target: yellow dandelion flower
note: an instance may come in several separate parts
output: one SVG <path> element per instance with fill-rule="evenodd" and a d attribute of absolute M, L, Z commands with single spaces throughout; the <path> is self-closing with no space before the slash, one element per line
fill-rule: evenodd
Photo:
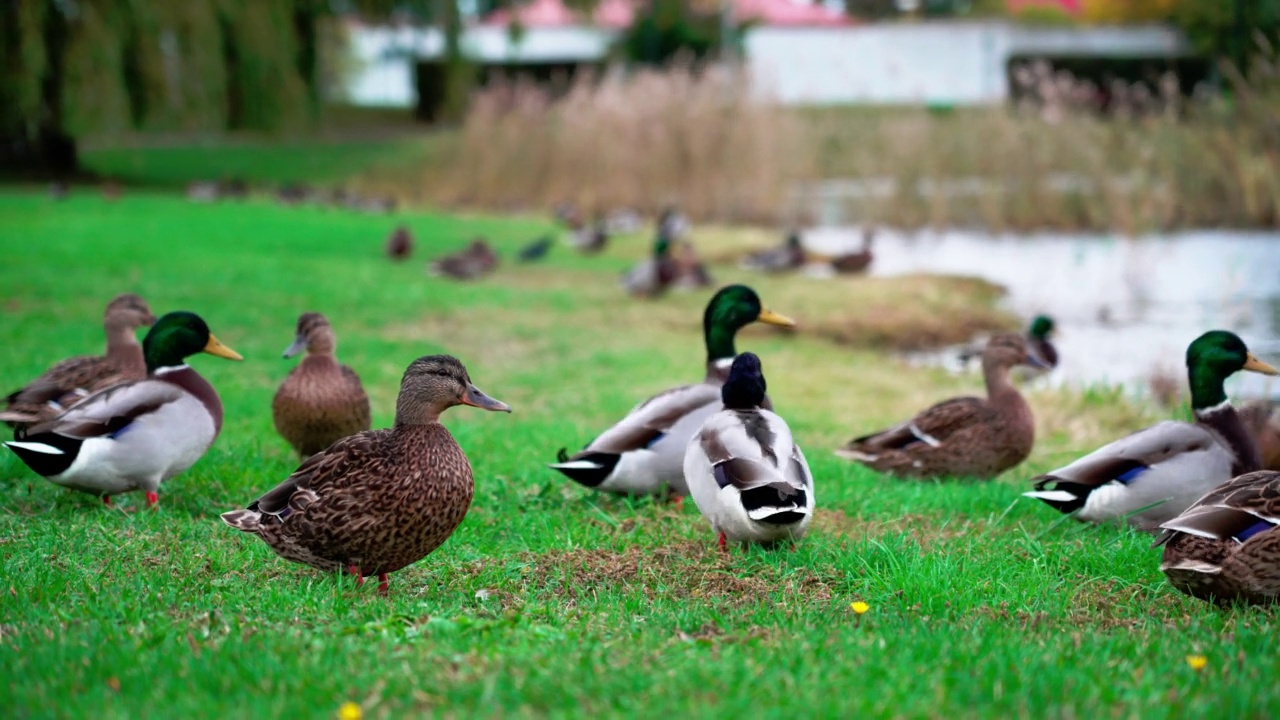
<path fill-rule="evenodd" d="M 1185 657 L 1187 663 L 1194 671 L 1199 671 L 1206 667 L 1208 661 L 1206 657 L 1202 655 L 1189 655 Z"/>
<path fill-rule="evenodd" d="M 864 614 L 869 610 L 869 606 L 867 603 L 860 601 L 850 603 L 850 608 L 855 614 L 860 615 Z"/>
<path fill-rule="evenodd" d="M 340 720 L 361 720 L 362 716 L 362 709 L 357 703 L 351 702 L 347 702 L 340 706 L 338 714 Z"/>

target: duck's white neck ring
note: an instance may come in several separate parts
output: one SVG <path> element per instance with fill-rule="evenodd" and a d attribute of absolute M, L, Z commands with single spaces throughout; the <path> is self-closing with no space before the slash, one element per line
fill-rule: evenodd
<path fill-rule="evenodd" d="M 1231 399 L 1227 399 L 1213 406 L 1205 408 L 1197 409 L 1193 412 L 1197 417 L 1201 417 L 1213 415 L 1224 411 L 1232 407 Z"/>
<path fill-rule="evenodd" d="M 176 366 L 171 366 L 159 367 L 154 371 L 154 375 L 160 376 L 180 371 L 189 369 L 189 365 L 184 363 Z"/>

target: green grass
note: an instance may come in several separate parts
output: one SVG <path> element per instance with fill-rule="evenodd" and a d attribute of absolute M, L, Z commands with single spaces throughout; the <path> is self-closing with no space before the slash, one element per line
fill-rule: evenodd
<path fill-rule="evenodd" d="M 492 277 L 470 285 L 424 277 L 421 258 L 460 247 L 475 233 L 487 234 L 504 254 L 548 228 L 544 222 L 416 215 L 405 218 L 419 239 L 418 257 L 398 266 L 381 257 L 382 239 L 398 220 L 256 202 L 205 206 L 133 191 L 114 204 L 82 190 L 61 204 L 34 193 L 0 193 L 4 343 L 0 343 L 0 390 L 18 386 L 61 357 L 100 350 L 102 304 L 117 292 L 140 291 L 157 311 L 195 309 L 245 362 L 197 356 L 192 364 L 219 389 L 227 425 L 205 458 L 162 488 L 159 512 L 138 512 L 138 494 L 120 498 L 115 509 L 42 480 L 7 452 L 0 454 L 0 701 L 14 717 L 333 717 L 343 701 L 361 702 L 367 717 L 514 715 L 993 717 L 1273 717 L 1280 713 L 1275 613 L 1257 609 L 1218 609 L 1181 596 L 1163 581 L 1149 537 L 1126 530 L 1078 527 L 1037 503 L 1017 500 L 1027 478 L 1149 418 L 1111 393 L 1032 392 L 1042 439 L 1029 463 L 990 484 L 900 484 L 833 457 L 827 449 L 949 393 L 976 390 L 978 379 L 907 368 L 886 356 L 832 344 L 816 334 L 749 328 L 738 344 L 762 355 L 773 399 L 808 453 L 818 486 L 819 520 L 797 550 L 716 552 L 713 535 L 694 508 L 594 496 L 543 467 L 560 446 L 578 447 L 649 393 L 700 377 L 702 291 L 640 304 L 620 296 L 615 276 L 646 244 L 624 239 L 600 258 L 580 258 L 559 247 L 545 266 L 504 266 Z M 456 408 L 444 418 L 476 469 L 477 497 L 460 530 L 432 556 L 392 577 L 392 596 L 279 559 L 260 541 L 227 528 L 217 518 L 281 481 L 297 465 L 270 420 L 270 395 L 293 363 L 280 359 L 300 311 L 325 311 L 339 335 L 339 358 L 358 369 L 371 395 L 377 427 L 389 425 L 400 373 L 418 355 L 449 351 L 464 360 L 475 383 L 516 410 L 509 416 Z M 760 281 L 763 299 L 802 292 L 839 298 L 844 282 Z M 1193 652 L 1209 657 L 1199 674 L 1184 661 Z M 855 599 L 871 605 L 860 621 L 848 609 Z M 749 277 L 717 266 L 724 281 Z"/>

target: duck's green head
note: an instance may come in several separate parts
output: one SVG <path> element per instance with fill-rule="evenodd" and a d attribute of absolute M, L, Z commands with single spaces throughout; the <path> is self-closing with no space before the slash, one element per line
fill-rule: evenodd
<path fill-rule="evenodd" d="M 1048 340 L 1055 330 L 1055 322 L 1051 317 L 1042 314 L 1036 316 L 1032 321 L 1028 330 L 1028 334 L 1031 338 L 1039 340 Z"/>
<path fill-rule="evenodd" d="M 657 238 L 654 245 L 654 257 L 659 259 L 667 257 L 670 253 L 671 246 L 670 239 L 664 234 L 660 234 Z"/>
<path fill-rule="evenodd" d="M 150 329 L 143 341 L 143 350 L 149 373 L 159 368 L 182 365 L 187 357 L 202 352 L 232 360 L 243 360 L 242 356 L 216 339 L 203 319 L 191 312 L 179 311 L 169 313 L 159 319 Z"/>
<path fill-rule="evenodd" d="M 704 314 L 704 331 L 709 361 L 735 357 L 734 338 L 739 329 L 755 321 L 779 326 L 794 327 L 796 323 L 791 319 L 764 308 L 757 293 L 745 285 L 731 285 L 720 290 L 710 299 Z"/>
<path fill-rule="evenodd" d="M 1255 357 L 1237 335 L 1228 331 L 1214 330 L 1205 333 L 1191 343 L 1186 354 L 1186 359 L 1193 409 L 1198 410 L 1210 408 L 1220 404 L 1226 400 L 1224 382 L 1232 374 L 1244 370 L 1270 375 L 1280 374 L 1275 368 Z"/>

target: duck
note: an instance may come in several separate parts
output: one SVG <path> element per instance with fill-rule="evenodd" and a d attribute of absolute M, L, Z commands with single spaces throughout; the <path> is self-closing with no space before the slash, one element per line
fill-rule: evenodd
<path fill-rule="evenodd" d="M 1154 545 L 1163 547 L 1160 569 L 1175 588 L 1188 596 L 1220 605 L 1237 603 L 1261 605 L 1280 603 L 1280 471 L 1263 470 L 1243 474 L 1229 480 L 1201 497 L 1183 512 L 1160 526 L 1162 531 Z"/>
<path fill-rule="evenodd" d="M 184 472 L 203 456 L 220 432 L 223 421 L 223 407 L 215 389 L 186 362 L 186 358 L 201 352 L 231 360 L 243 360 L 242 356 L 216 339 L 201 316 L 180 310 L 161 317 L 149 330 L 142 345 L 148 373 L 147 378 L 121 383 L 96 392 L 54 418 L 18 431 L 15 440 L 4 443 L 31 469 L 57 485 L 100 496 L 108 506 L 113 495 L 139 490 L 145 491 L 147 507 L 156 507 L 161 483 Z"/>
<path fill-rule="evenodd" d="M 875 231 L 873 227 L 867 225 L 863 230 L 862 246 L 859 251 L 835 257 L 830 260 L 832 269 L 841 274 L 853 274 L 865 272 L 874 260 L 874 254 L 872 248 L 875 237 Z"/>
<path fill-rule="evenodd" d="M 676 277 L 672 285 L 684 289 L 696 289 L 710 286 L 714 283 L 705 265 L 698 256 L 696 251 L 691 242 L 687 240 L 682 240 L 677 244 L 678 251 L 674 257 L 676 266 Z"/>
<path fill-rule="evenodd" d="M 796 321 L 765 308 L 756 292 L 745 285 L 730 285 L 718 291 L 706 305 L 703 322 L 706 356 L 705 375 L 701 383 L 673 388 L 649 398 L 636 406 L 623 418 L 600 434 L 577 453 L 570 455 L 561 447 L 556 462 L 548 466 L 585 487 L 607 493 L 627 495 L 647 495 L 668 492 L 681 496 L 688 495 L 683 473 L 683 460 L 686 446 L 705 420 L 721 408 L 721 390 L 736 355 L 734 340 L 738 330 L 754 322 L 794 328 Z M 766 396 L 764 408 L 772 408 Z"/>
<path fill-rule="evenodd" d="M 1241 338 L 1226 330 L 1211 330 L 1197 337 L 1187 348 L 1185 360 L 1191 389 L 1194 423 L 1163 421 L 1104 446 L 1066 466 L 1033 478 L 1034 490 L 1023 494 L 1040 500 L 1062 513 L 1073 513 L 1078 520 L 1095 524 L 1124 518 L 1131 526 L 1150 531 L 1181 513 L 1200 497 L 1233 477 L 1260 468 L 1257 448 L 1238 414 L 1225 394 L 1224 381 L 1240 370 L 1276 375 L 1276 369 L 1253 356 Z"/>
<path fill-rule="evenodd" d="M 533 262 L 542 259 L 547 255 L 554 243 L 554 237 L 551 235 L 544 235 L 525 246 L 518 253 L 518 261 L 524 263 Z"/>
<path fill-rule="evenodd" d="M 428 266 L 428 271 L 434 275 L 443 275 L 457 279 L 469 280 L 478 278 L 493 271 L 497 265 L 497 255 L 484 239 L 476 238 L 464 250 L 433 261 Z"/>
<path fill-rule="evenodd" d="M 407 259 L 412 253 L 414 245 L 413 237 L 406 225 L 400 224 L 388 238 L 385 247 L 385 253 L 392 261 L 399 261 Z"/>
<path fill-rule="evenodd" d="M 304 461 L 286 480 L 244 508 L 223 513 L 220 518 L 230 527 L 257 536 L 281 557 L 327 572 L 347 571 L 362 585 L 365 576 L 378 575 L 382 594 L 389 592 L 388 575 L 421 560 L 445 542 L 464 519 L 474 494 L 474 478 L 469 459 L 439 419 L 443 411 L 461 404 L 491 411 L 511 412 L 511 407 L 483 393 L 472 382 L 463 363 L 451 355 L 431 355 L 413 360 L 402 377 L 393 428 L 363 431 L 340 440 Z"/>
<path fill-rule="evenodd" d="M 1024 461 L 1033 447 L 1035 435 L 1034 416 L 1025 400 L 1009 380 L 1009 369 L 1019 365 L 1039 366 L 1040 361 L 1028 351 L 1026 340 L 1018 334 L 1005 333 L 992 336 L 983 352 L 983 370 L 988 397 L 958 397 L 935 404 L 912 418 L 887 429 L 856 438 L 835 453 L 839 456 L 857 461 L 878 471 L 902 478 L 927 479 L 958 477 L 988 480 Z"/>
<path fill-rule="evenodd" d="M 787 235 L 784 246 L 772 248 L 754 253 L 743 259 L 740 265 L 743 269 L 772 273 L 784 272 L 802 267 L 805 263 L 806 257 L 799 232 L 794 230 Z"/>
<path fill-rule="evenodd" d="M 1260 467 L 1264 469 L 1280 471 L 1280 414 L 1277 414 L 1273 401 L 1260 399 L 1248 402 L 1239 411 L 1243 422 L 1253 437 L 1259 453 Z"/>
<path fill-rule="evenodd" d="M 635 297 L 650 298 L 658 297 L 666 292 L 679 276 L 680 266 L 671 253 L 671 241 L 666 235 L 659 235 L 654 243 L 653 255 L 630 269 L 621 279 L 621 285 L 627 293 Z"/>
<path fill-rule="evenodd" d="M 690 441 L 684 455 L 683 472 L 691 497 L 718 537 L 719 547 L 725 548 L 727 542 L 769 544 L 785 540 L 795 541 L 803 537 L 813 517 L 815 499 L 812 473 L 785 420 L 764 406 L 767 385 L 759 359 L 754 353 L 745 352 L 734 358 L 721 392 L 723 408 L 708 417 Z"/>
<path fill-rule="evenodd" d="M 1044 368 L 1042 372 L 1056 368 L 1059 362 L 1059 352 L 1051 340 L 1056 331 L 1056 323 L 1051 316 L 1044 314 L 1038 314 L 1029 323 L 1025 334 L 1030 351 L 1036 355 L 1042 362 Z M 959 355 L 959 359 L 962 364 L 967 364 L 973 357 L 980 356 L 982 351 L 980 347 L 970 347 L 963 348 Z"/>
<path fill-rule="evenodd" d="M 145 300 L 136 294 L 127 293 L 116 296 L 106 306 L 103 317 L 103 325 L 107 343 L 105 355 L 75 357 L 58 362 L 33 381 L 6 396 L 6 409 L 0 413 L 0 419 L 14 426 L 22 426 L 49 420 L 97 390 L 123 382 L 142 379 L 147 373 L 146 363 L 135 333 L 138 328 L 151 326 L 156 320 Z"/>
<path fill-rule="evenodd" d="M 683 213 L 675 206 L 669 205 L 662 210 L 657 223 L 657 231 L 659 235 L 666 237 L 670 240 L 678 240 L 683 239 L 690 229 L 690 223 Z"/>
<path fill-rule="evenodd" d="M 370 402 L 358 376 L 351 368 L 338 362 L 335 356 L 336 336 L 327 318 L 319 312 L 307 312 L 298 317 L 295 340 L 283 353 L 284 359 L 292 358 L 305 349 L 307 355 L 287 376 L 278 389 L 272 401 L 272 414 L 276 430 L 297 452 L 303 459 L 326 448 L 338 439 L 369 429 L 371 425 Z"/>

